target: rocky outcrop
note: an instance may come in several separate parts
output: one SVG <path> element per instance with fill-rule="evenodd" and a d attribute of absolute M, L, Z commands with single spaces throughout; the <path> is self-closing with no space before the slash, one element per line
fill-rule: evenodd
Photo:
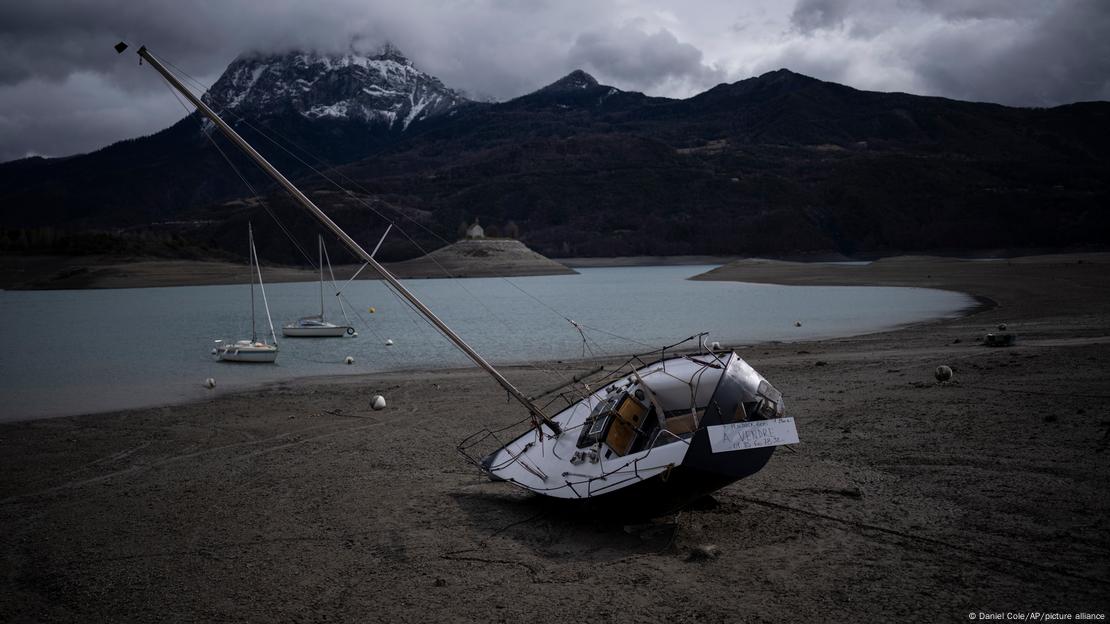
<path fill-rule="evenodd" d="M 519 241 L 510 239 L 469 239 L 459 241 L 412 260 L 391 264 L 388 268 L 400 277 L 485 277 L 575 274 L 575 270 L 535 252 Z"/>

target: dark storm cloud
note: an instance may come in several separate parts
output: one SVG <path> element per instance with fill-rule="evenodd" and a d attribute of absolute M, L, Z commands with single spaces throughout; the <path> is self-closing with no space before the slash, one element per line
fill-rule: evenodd
<path fill-rule="evenodd" d="M 764 62 L 767 67 L 778 64 L 806 73 L 867 88 L 891 89 L 1024 106 L 1050 106 L 1074 101 L 1110 98 L 1110 3 L 1099 0 L 1066 0 L 1038 2 L 999 0 L 968 3 L 951 0 L 916 0 L 894 3 L 871 0 L 800 0 L 791 16 L 791 25 L 798 37 Z"/>
<path fill-rule="evenodd" d="M 431 0 L 403 3 L 380 0 L 333 0 L 325 4 L 292 0 L 205 2 L 104 0 L 42 0 L 32 3 L 0 2 L 0 161 L 32 154 L 62 155 L 92 149 L 118 139 L 154 132 L 181 117 L 181 109 L 154 74 L 136 68 L 135 48 L 146 43 L 161 58 L 210 84 L 240 52 L 304 49 L 339 52 L 353 44 L 371 49 L 390 39 L 423 69 L 477 97 L 509 98 L 531 90 L 567 71 L 566 53 L 576 31 L 571 25 L 587 22 L 590 15 L 609 20 L 607 12 L 591 9 L 591 2 L 528 2 Z M 134 46 L 119 58 L 111 46 L 121 39 Z M 44 96 L 56 99 L 48 106 L 36 104 Z"/>
<path fill-rule="evenodd" d="M 0 4 L 0 161 L 32 154 L 61 155 L 93 149 L 120 139 L 154 132 L 178 120 L 184 112 L 158 78 L 147 70 L 138 70 L 134 49 L 146 42 L 161 56 L 209 84 L 236 55 L 244 50 L 302 46 L 323 47 L 349 41 L 356 28 L 372 33 L 375 29 L 354 19 L 344 21 L 335 13 L 315 11 L 307 3 L 273 2 L 255 4 L 244 2 L 147 2 L 67 0 Z M 111 48 L 121 39 L 133 45 L 121 58 Z"/>
<path fill-rule="evenodd" d="M 151 82 L 119 61 L 110 46 L 122 39 L 134 44 L 149 44 L 162 55 L 202 73 L 216 72 L 239 52 L 251 49 L 291 48 L 296 46 L 333 48 L 343 46 L 360 27 L 373 33 L 373 29 L 359 18 L 345 19 L 349 5 L 336 12 L 314 10 L 314 4 L 283 1 L 261 3 L 241 2 L 129 2 L 125 0 L 42 0 L 32 3 L 7 3 L 0 6 L 0 35 L 4 44 L 0 52 L 0 83 L 10 83 L 32 76 L 59 80 L 76 73 L 91 72 L 111 78 L 114 83 L 130 88 Z"/>
<path fill-rule="evenodd" d="M 788 5 L 776 0 L 694 0 L 680 4 L 667 0 L 410 0 L 330 0 L 326 2 L 217 0 L 38 0 L 34 2 L 0 2 L 0 161 L 35 153 L 57 156 L 90 150 L 117 140 L 154 132 L 178 120 L 184 112 L 153 72 L 137 69 L 134 48 L 120 58 L 110 48 L 118 39 L 144 45 L 204 82 L 211 83 L 240 52 L 299 48 L 339 52 L 352 44 L 369 49 L 388 39 L 400 47 L 421 68 L 475 97 L 510 98 L 534 90 L 579 67 L 620 88 L 682 98 L 723 81 L 732 81 L 781 67 L 863 88 L 902 91 L 1021 105 L 1043 105 L 1110 97 L 1109 2 L 1101 0 L 898 0 L 804 0 Z"/>
<path fill-rule="evenodd" d="M 26 82 L 17 89 L 0 90 L 0 161 L 5 156 L 16 158 L 28 155 L 65 155 L 109 144 L 119 140 L 153 132 L 168 126 L 185 115 L 185 111 L 165 92 L 130 92 L 108 88 L 97 77 L 90 74 L 78 74 L 60 82 L 37 79 Z"/>
<path fill-rule="evenodd" d="M 826 28 L 838 28 L 843 26 L 845 21 L 853 12 L 853 3 L 840 0 L 803 0 L 798 3 L 791 18 L 792 23 L 800 30 L 806 33 L 811 33 L 816 30 Z"/>
<path fill-rule="evenodd" d="M 1091 1 L 1063 3 L 1058 10 L 1040 19 L 1015 19 L 1010 33 L 999 33 L 1001 40 L 985 47 L 969 29 L 958 30 L 930 41 L 927 58 L 920 58 L 919 71 L 929 89 L 963 99 L 986 99 L 1005 103 L 1046 106 L 1081 100 L 1110 99 L 1110 2 Z"/>
<path fill-rule="evenodd" d="M 978 0 L 971 2 L 964 0 L 905 0 L 898 2 L 886 2 L 879 0 L 799 0 L 791 16 L 792 25 L 802 31 L 809 33 L 821 29 L 852 27 L 857 34 L 873 33 L 898 25 L 910 18 L 925 19 L 933 17 L 952 22 L 967 20 L 1031 18 L 1046 14 L 1050 9 L 1045 2 L 1025 2 L 1014 0 Z"/>
<path fill-rule="evenodd" d="M 592 72 L 603 82 L 616 82 L 627 88 L 650 92 L 688 90 L 682 87 L 694 86 L 701 91 L 726 79 L 725 71 L 704 64 L 702 51 L 690 44 L 681 42 L 669 31 L 665 29 L 650 33 L 632 26 L 602 32 L 592 31 L 578 36 L 569 53 L 570 62 Z"/>
<path fill-rule="evenodd" d="M 119 40 L 149 45 L 157 54 L 196 74 L 216 75 L 241 52 L 299 49 L 340 52 L 353 45 L 372 50 L 388 39 L 426 70 L 467 83 L 452 86 L 485 91 L 502 98 L 521 94 L 513 89 L 532 82 L 520 77 L 535 69 L 564 68 L 567 48 L 578 29 L 569 25 L 584 23 L 592 15 L 604 22 L 610 18 L 604 8 L 595 11 L 585 0 L 566 2 L 479 0 L 431 0 L 403 3 L 387 0 L 331 0 L 325 3 L 291 0 L 206 2 L 105 0 L 41 0 L 32 6 L 0 5 L 0 85 L 17 83 L 32 76 L 60 80 L 75 73 L 92 72 L 124 88 L 152 88 L 157 82 L 117 58 L 110 46 Z"/>

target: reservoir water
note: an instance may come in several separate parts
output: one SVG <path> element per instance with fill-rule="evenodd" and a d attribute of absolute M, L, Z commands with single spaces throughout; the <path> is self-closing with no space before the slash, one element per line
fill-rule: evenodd
<path fill-rule="evenodd" d="M 360 334 L 357 338 L 281 339 L 280 324 L 319 312 L 318 283 L 269 284 L 266 289 L 281 348 L 277 364 L 230 364 L 212 360 L 213 339 L 241 339 L 250 337 L 250 289 L 245 285 L 67 291 L 0 291 L 3 354 L 0 358 L 0 422 L 165 404 L 202 398 L 211 394 L 202 384 L 208 376 L 217 379 L 217 392 L 308 376 L 469 366 L 470 361 L 377 281 L 357 281 L 345 288 L 344 296 L 353 306 L 350 320 Z M 734 345 L 855 335 L 957 314 L 976 304 L 970 296 L 954 292 L 915 288 L 784 286 L 686 280 L 713 266 L 582 268 L 579 275 L 501 278 L 407 280 L 406 284 L 449 325 L 494 364 L 576 358 L 585 355 L 639 353 L 708 330 L 708 340 Z M 328 320 L 344 323 L 332 291 L 325 296 Z M 257 322 L 260 336 L 269 332 L 259 297 Z M 579 332 L 564 316 L 588 327 L 586 347 Z M 355 359 L 355 365 L 343 364 L 348 355 Z"/>

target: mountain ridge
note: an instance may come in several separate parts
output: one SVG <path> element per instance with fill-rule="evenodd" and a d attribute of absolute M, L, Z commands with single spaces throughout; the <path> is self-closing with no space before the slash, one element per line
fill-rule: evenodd
<path fill-rule="evenodd" d="M 294 112 L 309 119 L 330 118 L 359 120 L 371 124 L 384 124 L 390 128 L 399 123 L 404 131 L 414 122 L 438 115 L 469 102 L 463 95 L 444 86 L 439 79 L 421 71 L 393 45 L 387 43 L 371 56 L 350 51 L 339 55 L 296 50 L 266 54 L 254 52 L 239 56 L 203 96 L 207 104 L 217 103 L 222 111 L 241 116 L 260 118 Z"/>
<path fill-rule="evenodd" d="M 313 167 L 291 151 L 295 146 L 332 164 L 351 162 L 395 141 L 413 126 L 471 104 L 465 97 L 417 69 L 398 49 L 388 44 L 371 55 L 348 52 L 334 56 L 302 51 L 241 54 L 201 98 L 225 114 L 229 122 L 292 179 L 311 172 Z M 273 189 L 273 181 L 256 171 L 220 133 L 194 112 L 162 130 L 145 136 L 122 140 L 86 154 L 38 160 L 21 159 L 0 164 L 0 197 L 13 208 L 4 211 L 0 225 L 27 227 L 64 223 L 72 227 L 128 227 L 178 218 L 189 209 L 248 194 L 248 188 L 209 141 L 214 141 L 256 190 Z M 274 60 L 283 60 L 274 72 Z M 265 127 L 268 136 L 258 134 Z"/>
<path fill-rule="evenodd" d="M 289 61 L 275 76 L 287 98 L 253 98 L 252 91 L 269 70 L 245 54 L 224 73 L 231 88 L 212 97 L 233 101 L 271 129 L 335 165 L 360 199 L 330 189 L 301 164 L 242 126 L 241 130 L 291 178 L 298 178 L 324 208 L 360 239 L 377 237 L 363 201 L 401 212 L 420 222 L 420 245 L 433 247 L 451 239 L 460 222 L 516 223 L 527 246 L 550 256 L 717 254 L 883 253 L 929 249 L 985 249 L 1096 245 L 1109 238 L 1107 214 L 1110 103 L 1079 103 L 1046 109 L 1025 109 L 907 94 L 863 91 L 782 69 L 712 88 L 686 99 L 659 98 L 602 84 L 580 69 L 530 93 L 499 103 L 470 102 L 432 77 L 392 84 L 388 78 L 410 76 L 400 51 L 386 51 L 383 58 L 343 59 L 323 68 L 309 56 Z M 241 201 L 248 193 L 212 153 L 193 116 L 151 137 L 122 142 L 90 155 L 43 161 L 25 159 L 0 165 L 0 195 L 6 203 L 3 226 L 66 224 L 70 227 L 151 227 L 162 221 L 191 221 L 201 225 L 176 231 L 216 248 L 234 250 L 240 241 L 230 234 L 247 219 L 269 222 L 257 200 Z M 309 232 L 314 226 L 255 172 L 253 179 L 271 207 Z M 365 98 L 354 89 L 371 74 L 399 96 Z M 282 261 L 298 261 L 278 231 L 266 254 Z M 442 94 L 445 107 L 417 106 L 420 92 Z M 335 76 L 336 88 L 322 95 L 311 92 L 325 75 Z M 344 116 L 311 113 L 347 101 Z M 391 240 L 382 253 L 398 260 L 406 255 Z M 130 183 L 137 167 L 152 184 Z"/>
<path fill-rule="evenodd" d="M 556 92 L 571 91 L 594 88 L 600 86 L 597 80 L 591 75 L 581 69 L 575 69 L 563 77 L 538 90 L 539 93 L 548 92 Z"/>

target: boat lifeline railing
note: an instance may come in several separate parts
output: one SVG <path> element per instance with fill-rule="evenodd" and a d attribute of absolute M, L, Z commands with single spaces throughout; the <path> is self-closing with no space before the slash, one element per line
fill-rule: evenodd
<path fill-rule="evenodd" d="M 260 154 L 208 106 L 187 88 L 153 56 L 145 46 L 141 46 L 137 54 L 160 74 L 174 88 L 178 91 L 219 128 L 225 136 L 239 147 L 325 227 L 337 236 L 348 248 L 376 271 L 389 286 L 410 303 L 432 324 L 458 348 L 499 383 L 510 395 L 524 406 L 534 418 L 538 418 L 558 436 L 562 428 L 450 328 L 369 253 L 364 249 Z M 121 54 L 128 46 L 121 42 L 114 47 Z"/>

